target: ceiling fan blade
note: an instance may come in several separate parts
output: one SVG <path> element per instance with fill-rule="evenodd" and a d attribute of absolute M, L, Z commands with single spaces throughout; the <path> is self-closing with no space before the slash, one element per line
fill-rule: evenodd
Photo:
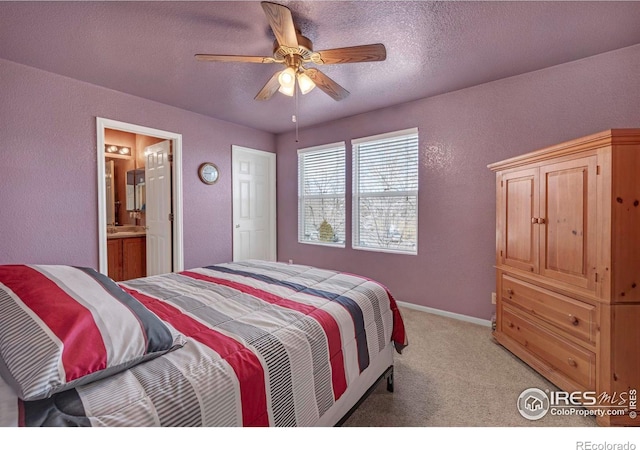
<path fill-rule="evenodd" d="M 298 42 L 295 28 L 291 12 L 287 7 L 277 4 L 269 2 L 261 2 L 262 7 L 266 15 L 270 25 L 279 44 L 283 46 L 294 48 L 298 48 Z"/>
<path fill-rule="evenodd" d="M 316 85 L 319 88 L 334 99 L 334 100 L 339 101 L 349 96 L 349 92 L 323 73 L 313 67 L 304 71 L 305 74 L 309 76 Z"/>
<path fill-rule="evenodd" d="M 280 88 L 280 84 L 278 80 L 278 76 L 280 75 L 281 71 L 275 73 L 259 92 L 254 99 L 261 101 L 270 99 L 278 90 Z"/>
<path fill-rule="evenodd" d="M 310 59 L 317 64 L 337 64 L 363 62 L 384 61 L 386 58 L 386 50 L 384 44 L 372 44 L 366 45 L 324 50 L 313 53 Z"/>
<path fill-rule="evenodd" d="M 201 54 L 196 54 L 195 56 L 196 60 L 200 61 L 211 62 L 238 62 L 261 63 L 269 63 L 280 62 L 271 57 L 255 56 L 231 55 L 223 55 Z"/>

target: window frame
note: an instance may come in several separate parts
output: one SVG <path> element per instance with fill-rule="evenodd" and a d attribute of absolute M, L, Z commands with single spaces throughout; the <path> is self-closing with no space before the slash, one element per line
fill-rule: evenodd
<path fill-rule="evenodd" d="M 347 194 L 346 179 L 346 141 L 340 141 L 333 143 L 298 149 L 297 151 L 298 199 L 297 232 L 297 241 L 301 244 L 316 245 L 325 247 L 346 248 L 346 239 L 347 235 L 346 224 L 347 220 L 346 207 Z M 342 195 L 336 194 L 324 194 L 304 195 L 304 186 L 305 180 L 304 176 L 306 171 L 301 171 L 301 156 L 336 150 L 341 150 L 342 152 L 344 170 Z M 344 220 L 344 239 L 340 242 L 327 242 L 319 240 L 315 241 L 301 239 L 305 230 L 305 217 L 304 212 L 306 203 L 305 199 L 335 199 L 341 199 L 343 203 L 343 209 L 342 213 Z"/>
<path fill-rule="evenodd" d="M 419 217 L 419 160 L 420 156 L 419 151 L 419 132 L 417 127 L 355 139 L 351 139 L 352 153 L 352 215 L 351 219 L 352 229 L 351 237 L 352 237 L 351 247 L 355 250 L 408 255 L 418 255 Z M 417 169 L 416 167 L 417 184 L 415 190 L 395 191 L 367 193 L 361 193 L 358 188 L 361 176 L 359 172 L 360 168 L 359 159 L 360 145 L 369 143 L 386 141 L 415 135 L 418 140 L 417 149 Z M 366 246 L 359 245 L 361 232 L 360 227 L 360 198 L 380 198 L 401 197 L 399 196 L 411 197 L 415 197 L 415 245 L 414 250 L 396 249 Z"/>

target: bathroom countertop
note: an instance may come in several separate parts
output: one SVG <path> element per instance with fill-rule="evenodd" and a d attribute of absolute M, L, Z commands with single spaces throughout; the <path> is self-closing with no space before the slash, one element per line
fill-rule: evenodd
<path fill-rule="evenodd" d="M 146 231 L 139 232 L 133 231 L 129 231 L 131 232 L 124 232 L 108 233 L 107 235 L 107 239 L 132 238 L 130 237 L 142 237 L 146 236 Z"/>
<path fill-rule="evenodd" d="M 123 226 L 107 227 L 107 239 L 131 238 L 132 237 L 142 237 L 146 236 L 146 229 L 142 226 L 125 225 Z"/>

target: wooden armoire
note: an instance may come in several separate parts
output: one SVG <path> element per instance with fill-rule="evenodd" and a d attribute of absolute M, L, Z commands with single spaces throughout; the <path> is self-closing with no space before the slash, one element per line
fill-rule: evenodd
<path fill-rule="evenodd" d="M 612 403 L 610 410 L 626 409 L 623 415 L 611 415 L 621 411 L 609 412 L 596 419 L 599 425 L 640 425 L 640 410 L 634 398 L 640 387 L 640 129 L 612 129 L 488 165 L 496 174 L 496 275 L 496 340 L 562 390 L 568 392 L 595 392 L 599 397 L 597 409 Z"/>

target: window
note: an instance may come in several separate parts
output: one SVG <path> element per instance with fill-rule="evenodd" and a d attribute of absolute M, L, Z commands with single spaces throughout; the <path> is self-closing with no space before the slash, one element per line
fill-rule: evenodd
<path fill-rule="evenodd" d="M 398 132 L 352 140 L 353 156 L 353 248 L 357 249 L 412 254 L 417 254 L 418 208 L 418 130 L 417 128 Z"/>
<path fill-rule="evenodd" d="M 298 179 L 299 183 L 298 196 L 298 242 L 341 247 L 345 247 L 345 146 L 343 142 L 311 148 L 298 150 Z"/>

